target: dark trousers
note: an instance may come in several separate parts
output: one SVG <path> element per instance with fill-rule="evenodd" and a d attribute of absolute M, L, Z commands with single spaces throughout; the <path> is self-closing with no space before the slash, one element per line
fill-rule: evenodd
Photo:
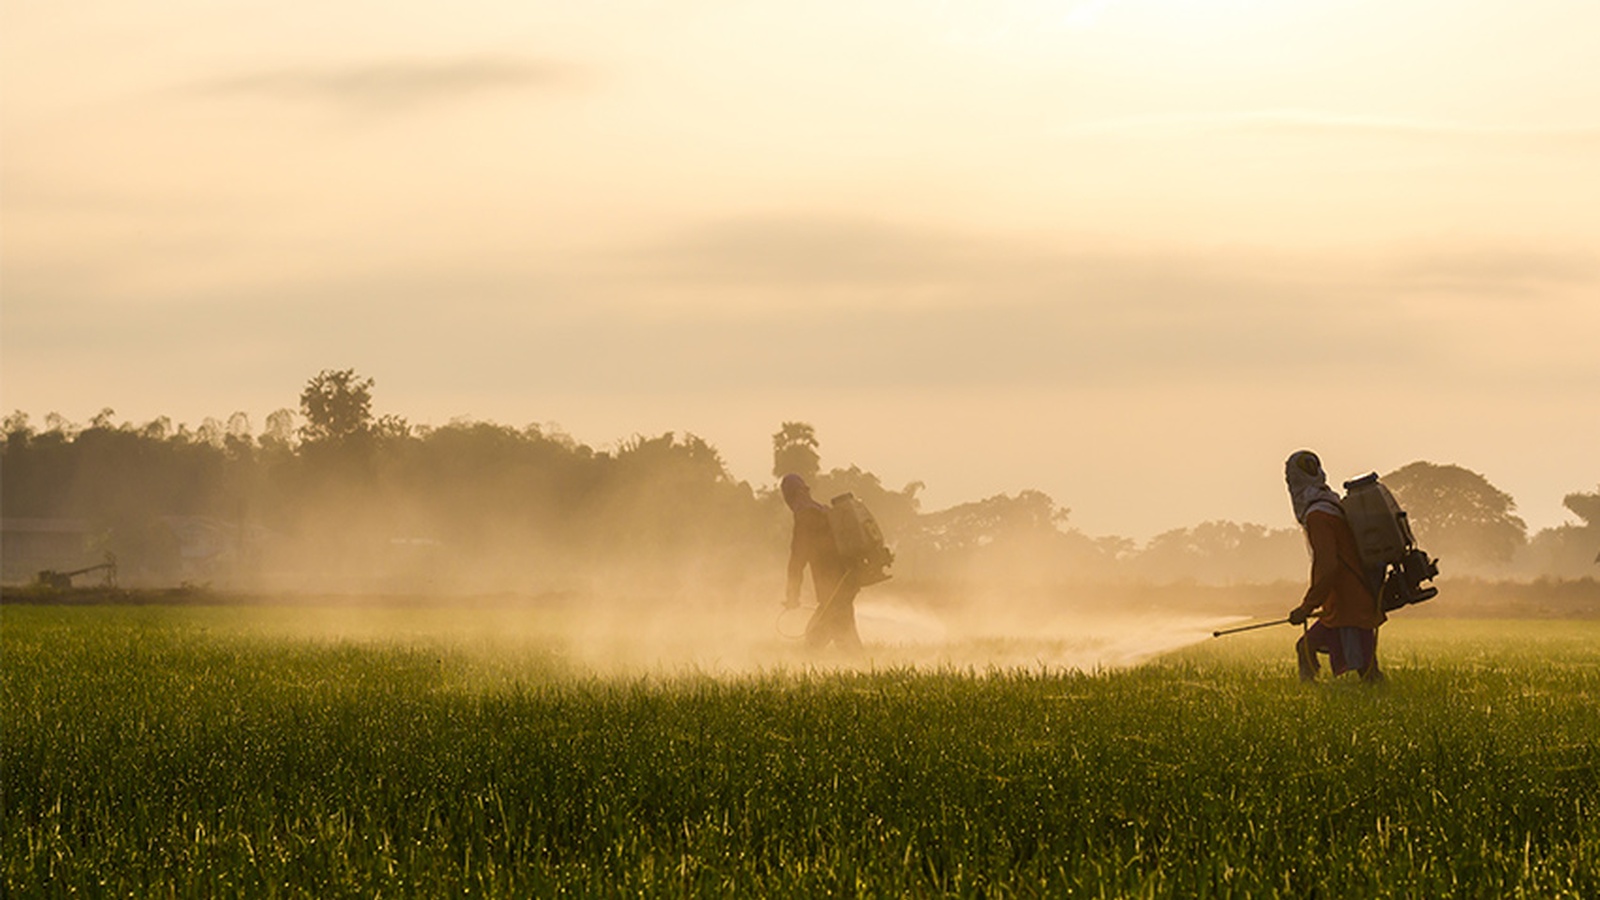
<path fill-rule="evenodd" d="M 1308 680 L 1314 678 L 1320 668 L 1317 658 L 1318 654 L 1327 654 L 1334 676 L 1353 670 L 1359 673 L 1364 681 L 1380 680 L 1382 676 L 1377 663 L 1377 629 L 1350 627 L 1331 628 L 1319 623 L 1313 625 L 1297 643 L 1301 677 Z"/>
<path fill-rule="evenodd" d="M 854 602 L 859 589 L 854 572 L 847 572 L 833 587 L 820 603 L 807 625 L 805 639 L 807 647 L 811 649 L 820 649 L 834 642 L 843 649 L 856 650 L 862 647 L 855 619 Z"/>

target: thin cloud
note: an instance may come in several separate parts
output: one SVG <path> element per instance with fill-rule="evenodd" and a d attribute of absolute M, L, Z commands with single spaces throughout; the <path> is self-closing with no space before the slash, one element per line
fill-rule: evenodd
<path fill-rule="evenodd" d="M 367 111 L 390 111 L 499 91 L 556 88 L 574 83 L 580 77 L 577 67 L 550 60 L 484 57 L 447 60 L 391 60 L 345 66 L 291 67 L 259 71 L 206 81 L 194 86 L 197 93 L 217 97 L 256 97 L 325 103 Z"/>
<path fill-rule="evenodd" d="M 1065 136 L 1146 135 L 1156 136 L 1210 132 L 1225 133 L 1295 135 L 1342 135 L 1398 138 L 1483 139 L 1506 139 L 1561 143 L 1590 144 L 1600 142 L 1600 126 L 1573 128 L 1535 128 L 1477 125 L 1464 123 L 1353 115 L 1314 110 L 1266 109 L 1193 114 L 1183 113 L 1145 115 L 1102 120 L 1061 128 L 1059 133 Z"/>
<path fill-rule="evenodd" d="M 1416 291 L 1443 293 L 1463 296 L 1496 297 L 1519 300 L 1538 296 L 1547 288 L 1600 286 L 1600 254 L 1563 250 L 1532 249 L 1512 246 L 1488 246 L 1449 251 L 1413 253 L 1392 263 L 1385 274 L 1396 286 Z"/>
<path fill-rule="evenodd" d="M 992 306 L 1113 295 L 1122 300 L 1144 299 L 1147 305 L 1183 304 L 1183 297 L 1202 287 L 1237 297 L 1243 284 L 1273 285 L 1298 271 L 1297 260 L 1274 263 L 1254 257 L 1248 267 L 1210 253 L 1120 248 L 1095 239 L 1012 238 L 898 223 L 888 220 L 796 213 L 710 222 L 645 247 L 635 247 L 599 261 L 596 271 L 644 285 L 667 285 L 693 289 L 796 293 L 810 306 L 825 305 L 828 290 L 872 291 L 878 305 L 897 310 L 910 306 Z M 849 306 L 857 307 L 857 295 L 848 292 Z M 896 302 L 901 295 L 914 298 L 912 303 Z M 1259 296 L 1258 289 L 1244 292 L 1242 296 Z"/>
<path fill-rule="evenodd" d="M 1357 366 L 1384 367 L 1403 357 L 1418 366 L 1449 350 L 1433 342 L 1416 343 L 1416 335 L 1455 319 L 1457 305 L 1434 300 L 1471 300 L 1482 313 L 1521 316 L 1530 297 L 1569 305 L 1600 278 L 1600 256 L 1577 249 L 1527 247 L 1512 243 L 1454 247 L 1415 246 L 1391 252 L 1325 256 L 1263 253 L 1246 248 L 1128 248 L 1091 241 L 1028 241 L 877 220 L 795 215 L 713 222 L 620 258 L 628 284 L 591 283 L 643 311 L 658 301 L 673 315 L 651 320 L 658 330 L 709 322 L 779 362 L 775 370 L 792 374 L 805 366 L 789 349 L 827 347 L 856 361 L 849 371 L 873 383 L 942 384 L 965 380 L 1046 383 L 1056 379 L 1149 380 L 1236 376 Z"/>
<path fill-rule="evenodd" d="M 708 223 L 670 239 L 625 254 L 625 270 L 648 279 L 705 284 L 815 286 L 850 284 L 862 286 L 942 282 L 968 279 L 974 271 L 993 269 L 999 262 L 991 242 L 868 218 L 796 214 L 738 218 Z"/>
<path fill-rule="evenodd" d="M 1508 364 L 1502 339 L 1526 342 L 1539 328 L 1527 314 L 1525 282 L 1555 280 L 1571 305 L 1595 260 L 1513 247 L 1417 251 L 1402 257 L 1276 257 L 1244 252 L 1130 251 L 1037 243 L 1027 247 L 981 235 L 847 219 L 799 216 L 712 224 L 670 245 L 692 255 L 675 259 L 660 246 L 621 283 L 545 260 L 548 271 L 497 269 L 490 263 L 388 267 L 268 283 L 253 279 L 192 292 L 188 303 L 118 303 L 128 279 L 107 276 L 90 291 L 59 283 L 60 273 L 22 269 L 14 274 L 5 349 L 14 366 L 40 345 L 102 350 L 124 336 L 135 315 L 148 353 L 185 353 L 231 332 L 260 358 L 402 351 L 443 371 L 465 366 L 492 383 L 562 384 L 570 391 L 631 394 L 865 388 L 933 390 L 1003 387 L 1244 385 L 1315 378 L 1325 382 L 1383 372 L 1398 383 L 1422 382 L 1439 371 L 1545 391 L 1570 391 L 1574 372 L 1593 378 L 1587 354 L 1571 328 L 1544 341 L 1537 360 Z M 836 272 L 837 284 L 796 280 L 807 266 Z M 922 293 L 930 277 L 943 282 L 937 303 L 903 302 Z M 1456 298 L 1474 300 L 1469 316 Z M 799 247 L 772 246 L 803 238 Z"/>

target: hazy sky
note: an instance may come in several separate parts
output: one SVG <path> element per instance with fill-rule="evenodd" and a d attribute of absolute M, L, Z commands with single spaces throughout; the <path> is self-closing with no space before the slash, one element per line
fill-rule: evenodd
<path fill-rule="evenodd" d="M 1574 0 L 1041 0 L 414 2 L 4 0 L 0 21 L 0 406 L 84 422 L 105 406 L 139 424 L 161 414 L 190 424 L 244 410 L 257 428 L 322 368 L 353 368 L 377 381 L 375 410 L 438 426 L 460 415 L 512 425 L 551 421 L 594 447 L 669 430 L 699 434 L 721 450 L 737 478 L 770 484 L 771 434 L 787 419 L 816 425 L 826 466 L 860 464 L 894 486 L 922 479 L 926 509 L 1034 487 L 1052 494 L 1086 532 L 1140 537 L 1214 518 L 1292 526 L 1280 472 L 1290 451 L 1314 447 L 1337 479 L 1422 459 L 1471 467 L 1514 495 L 1535 528 L 1563 522 L 1562 495 L 1600 485 L 1600 2 Z"/>

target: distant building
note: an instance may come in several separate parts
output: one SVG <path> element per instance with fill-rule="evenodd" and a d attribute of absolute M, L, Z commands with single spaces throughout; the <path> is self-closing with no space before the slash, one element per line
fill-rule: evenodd
<path fill-rule="evenodd" d="M 259 525 L 240 524 L 206 516 L 164 516 L 159 519 L 160 526 L 170 534 L 176 546 L 180 576 L 186 578 L 206 578 L 239 576 L 241 568 L 255 566 L 263 551 L 280 540 L 273 532 Z"/>

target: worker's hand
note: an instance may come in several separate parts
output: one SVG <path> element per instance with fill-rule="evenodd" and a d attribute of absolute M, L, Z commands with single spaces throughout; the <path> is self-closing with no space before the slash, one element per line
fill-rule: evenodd
<path fill-rule="evenodd" d="M 1310 612 L 1301 607 L 1296 607 L 1289 612 L 1288 617 L 1289 623 L 1295 625 L 1301 625 L 1307 620 Z"/>

